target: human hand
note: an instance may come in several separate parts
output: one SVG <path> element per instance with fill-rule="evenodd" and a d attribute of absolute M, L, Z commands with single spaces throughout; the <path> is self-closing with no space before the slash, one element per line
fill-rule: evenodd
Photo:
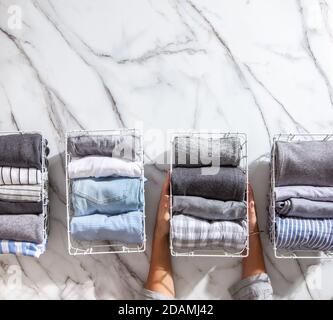
<path fill-rule="evenodd" d="M 259 230 L 257 220 L 255 205 L 254 195 L 253 190 L 250 184 L 248 184 L 248 205 L 249 223 L 249 234 L 260 231 Z"/>
<path fill-rule="evenodd" d="M 159 207 L 156 219 L 155 230 L 155 236 L 163 237 L 168 236 L 170 229 L 170 197 L 169 193 L 170 179 L 170 173 L 168 172 L 163 185 L 160 198 Z"/>

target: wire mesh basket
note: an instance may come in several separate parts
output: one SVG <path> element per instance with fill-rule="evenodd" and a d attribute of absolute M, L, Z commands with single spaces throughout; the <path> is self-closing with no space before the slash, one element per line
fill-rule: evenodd
<path fill-rule="evenodd" d="M 139 153 L 142 163 L 142 171 L 141 178 L 144 184 L 144 176 L 143 161 L 144 157 L 143 148 L 143 139 L 142 132 L 137 129 L 118 129 L 114 130 L 92 130 L 88 131 L 82 130 L 66 132 L 66 185 L 67 207 L 67 220 L 68 242 L 68 251 L 70 255 L 104 254 L 113 253 L 135 253 L 144 252 L 146 247 L 146 236 L 145 213 L 145 200 L 143 207 L 143 240 L 142 244 L 126 244 L 114 241 L 77 241 L 72 235 L 70 229 L 70 222 L 73 215 L 73 210 L 71 200 L 71 181 L 68 174 L 68 165 L 72 158 L 68 148 L 68 140 L 70 137 L 99 135 L 97 136 L 124 136 L 133 135 L 139 138 L 139 146 L 135 144 L 135 147 Z M 143 187 L 143 193 L 145 192 Z"/>
<path fill-rule="evenodd" d="M 170 165 L 170 174 L 172 175 L 173 166 L 175 157 L 174 150 L 176 137 L 190 137 L 213 138 L 239 138 L 241 146 L 241 158 L 239 167 L 243 170 L 246 175 L 246 199 L 248 199 L 248 166 L 247 143 L 247 135 L 243 133 L 222 133 L 224 132 L 209 130 L 211 131 L 195 131 L 190 130 L 186 131 L 175 131 L 171 133 L 171 150 L 170 154 L 171 158 Z M 173 230 L 172 226 L 173 222 L 173 204 L 172 185 L 170 182 L 170 210 L 171 214 L 170 223 L 170 250 L 172 256 L 205 257 L 247 257 L 249 253 L 249 234 L 247 230 L 246 242 L 243 251 L 231 253 L 222 248 L 216 249 L 207 248 L 207 249 L 202 248 L 198 249 L 192 248 L 180 249 L 175 247 L 173 243 Z M 246 219 L 247 229 L 248 230 L 248 205 L 247 207 Z"/>
<path fill-rule="evenodd" d="M 279 141 L 287 142 L 308 141 L 326 141 L 333 140 L 333 134 L 278 134 L 273 137 L 273 143 L 271 157 L 271 178 L 269 213 L 269 217 L 268 221 L 269 225 L 269 230 L 271 241 L 273 245 L 274 254 L 276 258 L 287 259 L 311 259 L 315 258 L 328 259 L 333 259 L 333 251 L 304 250 L 290 250 L 282 249 L 277 247 L 276 238 L 276 232 L 275 193 L 275 159 L 276 143 Z"/>
<path fill-rule="evenodd" d="M 1 131 L 0 136 L 9 135 L 37 134 L 40 134 L 42 137 L 42 161 L 41 174 L 42 192 L 42 196 L 43 212 L 42 212 L 44 224 L 43 233 L 43 240 L 42 244 L 43 248 L 40 252 L 42 255 L 45 251 L 48 238 L 49 230 L 49 200 L 48 191 L 49 187 L 48 182 L 48 170 L 47 151 L 46 153 L 47 147 L 47 140 L 43 136 L 41 132 L 37 131 Z"/>

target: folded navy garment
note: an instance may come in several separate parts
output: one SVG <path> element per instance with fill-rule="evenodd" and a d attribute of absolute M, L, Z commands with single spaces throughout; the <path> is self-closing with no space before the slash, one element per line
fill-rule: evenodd
<path fill-rule="evenodd" d="M 133 161 L 141 161 L 141 156 L 140 152 L 141 146 L 139 137 L 134 135 L 125 135 L 121 136 L 111 135 L 93 135 L 95 136 L 81 135 L 83 136 L 69 137 L 68 140 L 68 149 L 72 157 L 83 157 L 91 155 L 97 156 L 101 156 L 114 157 L 121 158 Z"/>
<path fill-rule="evenodd" d="M 43 212 L 43 205 L 42 201 L 38 202 L 15 202 L 1 201 L 0 199 L 0 215 L 3 214 L 33 214 L 39 214 Z"/>
<path fill-rule="evenodd" d="M 307 219 L 276 216 L 275 233 L 277 248 L 292 250 L 312 250 L 329 251 L 333 249 L 333 219 Z"/>
<path fill-rule="evenodd" d="M 276 202 L 276 212 L 281 215 L 286 216 L 306 218 L 333 218 L 333 202 L 315 201 L 306 199 L 298 198 L 291 198 L 287 200 Z"/>
<path fill-rule="evenodd" d="M 28 133 L 24 134 L 18 134 L 0 135 L 0 166 L 9 167 L 31 168 L 42 169 L 42 136 L 39 134 L 31 134 Z"/>
<path fill-rule="evenodd" d="M 142 178 L 131 178 L 119 177 L 117 178 L 111 177 L 105 178 L 94 178 L 72 179 L 72 201 L 74 212 L 74 216 L 82 216 L 95 214 L 97 213 L 102 214 L 111 215 L 133 211 L 139 211 L 143 209 L 144 199 L 143 191 L 144 185 Z"/>
<path fill-rule="evenodd" d="M 247 210 L 246 202 L 230 201 L 223 201 L 201 198 L 203 197 L 185 196 L 173 196 L 173 214 L 182 214 L 189 215 L 200 218 L 208 220 L 237 220 L 246 218 Z"/>
<path fill-rule="evenodd" d="M 182 167 L 191 167 L 214 166 L 233 166 L 237 167 L 240 163 L 241 151 L 240 139 L 236 137 L 218 138 L 192 137 L 187 136 L 182 137 L 175 137 L 175 166 Z"/>
<path fill-rule="evenodd" d="M 275 182 L 276 186 L 305 185 L 333 187 L 333 141 L 308 141 L 286 142 L 279 141 L 276 142 L 275 167 Z"/>
<path fill-rule="evenodd" d="M 44 222 L 44 217 L 42 214 L 38 215 L 20 214 L 11 214 L 9 215 L 0 215 L 0 239 L 6 240 L 10 240 L 30 242 L 39 244 L 43 242 Z"/>
<path fill-rule="evenodd" d="M 284 186 L 280 187 L 275 187 L 275 201 L 282 201 L 287 200 L 293 198 L 301 198 L 316 201 L 333 202 L 333 187 L 324 187 L 304 186 Z"/>
<path fill-rule="evenodd" d="M 177 167 L 173 169 L 171 179 L 173 195 L 186 196 L 195 196 L 225 201 L 242 201 L 245 199 L 246 179 L 246 175 L 240 168 L 228 167 L 216 167 L 194 168 L 183 168 Z"/>
<path fill-rule="evenodd" d="M 127 213 L 111 216 L 96 214 L 88 216 L 73 217 L 71 221 L 70 228 L 72 236 L 77 240 L 84 241 L 104 241 L 102 240 L 115 241 L 130 244 L 141 244 L 143 241 L 143 212 L 130 212 Z"/>

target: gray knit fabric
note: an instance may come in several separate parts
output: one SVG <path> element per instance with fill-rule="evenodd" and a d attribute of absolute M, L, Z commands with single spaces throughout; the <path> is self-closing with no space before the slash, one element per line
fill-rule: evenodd
<path fill-rule="evenodd" d="M 43 214 L 37 215 L 26 214 L 18 215 L 0 215 L 0 239 L 7 240 L 23 241 L 37 243 L 42 243 L 43 239 L 44 219 Z"/>
<path fill-rule="evenodd" d="M 308 141 L 286 142 L 278 141 L 276 143 L 275 166 L 275 174 L 276 186 L 299 185 L 326 186 L 333 186 L 333 141 Z"/>
<path fill-rule="evenodd" d="M 251 276 L 241 280 L 234 284 L 229 289 L 231 296 L 234 300 L 272 300 L 273 296 L 273 291 L 271 283 L 269 277 L 265 272 L 260 274 Z M 144 300 L 175 300 L 161 293 L 154 291 L 149 290 L 144 288 L 141 293 Z"/>
<path fill-rule="evenodd" d="M 180 168 L 178 167 L 173 169 L 171 178 L 172 184 L 172 195 L 193 196 L 200 196 L 209 199 L 213 199 L 225 201 L 233 200 L 234 201 L 242 201 L 245 199 L 246 177 L 244 172 L 239 168 L 227 167 L 187 168 Z"/>
<path fill-rule="evenodd" d="M 236 137 L 222 138 L 214 138 L 194 137 L 186 136 L 184 137 L 175 137 L 175 166 L 182 167 L 180 166 L 187 167 L 218 166 L 238 166 L 240 162 L 241 150 L 240 139 Z"/>
<path fill-rule="evenodd" d="M 245 202 L 231 201 L 223 201 L 201 198 L 203 197 L 185 196 L 173 196 L 173 213 L 179 213 L 189 215 L 200 218 L 210 220 L 232 220 L 245 219 L 247 212 L 247 207 Z"/>
<path fill-rule="evenodd" d="M 41 169 L 42 165 L 42 136 L 39 134 L 27 134 L 14 134 L 4 135 L 0 136 L 0 166 L 18 167 L 25 168 L 32 168 Z"/>

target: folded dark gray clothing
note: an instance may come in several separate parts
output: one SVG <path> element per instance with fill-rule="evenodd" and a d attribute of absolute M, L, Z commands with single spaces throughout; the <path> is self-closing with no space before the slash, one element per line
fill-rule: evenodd
<path fill-rule="evenodd" d="M 173 212 L 175 213 L 189 215 L 200 218 L 208 220 L 234 220 L 245 219 L 247 212 L 247 207 L 245 202 L 231 201 L 223 201 L 208 199 L 200 197 L 190 196 L 173 196 Z"/>
<path fill-rule="evenodd" d="M 25 242 L 42 243 L 43 241 L 44 219 L 42 214 L 38 215 L 0 215 L 0 239 L 4 240 L 27 241 Z"/>
<path fill-rule="evenodd" d="M 34 168 L 41 169 L 42 165 L 42 136 L 39 134 L 30 134 L 14 134 L 4 135 L 0 136 L 0 166 L 18 167 L 25 168 Z"/>
<path fill-rule="evenodd" d="M 240 162 L 241 152 L 241 148 L 240 139 L 236 137 L 220 138 L 215 138 L 193 137 L 185 136 L 183 137 L 175 137 L 175 166 L 182 167 L 191 167 L 214 166 L 238 166 Z"/>
<path fill-rule="evenodd" d="M 333 187 L 324 187 L 304 186 L 284 186 L 280 187 L 275 187 L 275 201 L 282 201 L 287 200 L 291 198 L 301 198 L 310 200 L 317 201 L 333 202 Z"/>
<path fill-rule="evenodd" d="M 324 186 L 333 186 L 333 141 L 308 141 L 286 142 L 279 141 L 276 143 L 275 158 L 275 182 L 276 186 L 301 185 Z"/>
<path fill-rule="evenodd" d="M 171 178 L 172 186 L 172 195 L 191 196 L 195 196 L 225 201 L 233 200 L 236 201 L 242 201 L 245 199 L 246 179 L 245 173 L 240 168 L 228 167 L 216 167 L 194 168 L 181 168 L 177 167 L 173 169 Z"/>
<path fill-rule="evenodd" d="M 285 216 L 305 218 L 333 218 L 333 202 L 315 201 L 299 198 L 290 198 L 290 199 L 283 201 L 276 202 L 276 212 L 281 215 Z"/>
<path fill-rule="evenodd" d="M 110 135 L 92 135 L 90 136 L 84 135 L 81 136 L 71 137 L 68 138 L 68 150 L 72 157 L 83 157 L 91 155 L 102 156 L 114 157 L 121 158 L 133 161 L 140 161 L 141 159 L 140 148 L 141 150 L 141 143 L 139 137 L 134 135 L 126 135 L 122 136 Z"/>
<path fill-rule="evenodd" d="M 40 200 L 40 202 L 16 202 L 0 201 L 0 215 L 5 214 L 39 214 L 43 212 L 43 204 Z"/>

